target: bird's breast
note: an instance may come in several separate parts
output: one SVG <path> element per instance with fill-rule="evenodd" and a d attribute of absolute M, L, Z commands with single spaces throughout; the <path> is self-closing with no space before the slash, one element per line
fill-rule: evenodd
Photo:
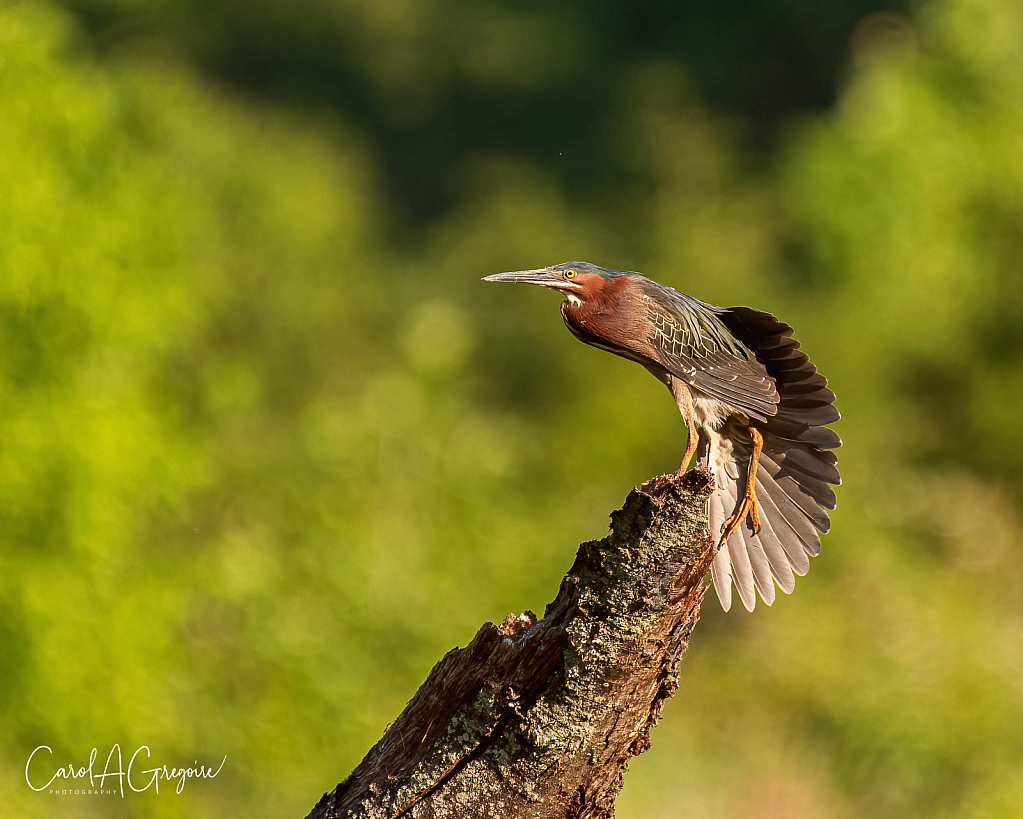
<path fill-rule="evenodd" d="M 639 328 L 631 325 L 626 314 L 621 311 L 613 311 L 583 302 L 579 307 L 566 302 L 562 304 L 562 313 L 566 326 L 577 338 L 587 344 L 645 365 L 653 359 L 643 346 L 646 342 L 646 333 Z"/>

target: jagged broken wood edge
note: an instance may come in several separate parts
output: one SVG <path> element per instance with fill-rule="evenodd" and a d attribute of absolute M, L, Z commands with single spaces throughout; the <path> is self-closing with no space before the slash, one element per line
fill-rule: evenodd
<path fill-rule="evenodd" d="M 649 748 L 649 731 L 660 717 L 662 704 L 676 690 L 678 664 L 697 620 L 705 588 L 702 582 L 713 557 L 713 545 L 706 528 L 706 501 L 713 485 L 709 473 L 699 468 L 679 478 L 663 476 L 630 493 L 623 508 L 612 514 L 611 532 L 603 539 L 582 544 L 557 596 L 539 622 L 531 612 L 507 618 L 499 627 L 487 622 L 466 648 L 452 650 L 436 665 L 406 708 L 349 776 L 321 799 L 306 819 L 434 817 L 611 817 L 629 759 Z"/>

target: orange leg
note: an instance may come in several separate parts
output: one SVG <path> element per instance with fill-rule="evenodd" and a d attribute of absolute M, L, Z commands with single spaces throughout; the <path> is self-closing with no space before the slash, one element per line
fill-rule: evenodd
<path fill-rule="evenodd" d="M 761 526 L 756 495 L 756 476 L 763 444 L 762 434 L 755 428 L 750 425 L 749 430 L 753 446 L 748 468 L 746 490 L 737 510 L 722 524 L 722 534 L 721 542 L 725 542 L 745 518 L 750 513 L 754 530 L 759 532 Z"/>
<path fill-rule="evenodd" d="M 688 436 L 687 447 L 681 464 L 676 474 L 680 476 L 686 471 L 690 460 L 695 452 L 698 442 L 692 395 L 688 389 L 683 387 L 681 392 L 675 396 L 688 430 Z"/>

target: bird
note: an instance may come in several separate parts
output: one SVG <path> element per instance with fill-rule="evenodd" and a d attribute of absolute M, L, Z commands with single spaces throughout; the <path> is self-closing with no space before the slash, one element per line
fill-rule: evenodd
<path fill-rule="evenodd" d="M 528 283 L 564 293 L 561 312 L 568 329 L 582 342 L 639 363 L 669 388 L 687 426 L 687 445 L 677 477 L 686 472 L 691 458 L 711 472 L 714 482 L 706 513 L 716 552 L 711 563 L 711 581 L 725 612 L 731 608 L 733 583 L 743 607 L 753 612 L 758 594 L 767 606 L 775 602 L 775 586 L 791 594 L 796 577 L 807 574 L 810 557 L 820 554 L 820 535 L 830 531 L 829 511 L 837 506 L 833 486 L 841 484 L 835 451 L 843 441 L 828 425 L 840 419 L 834 393 L 792 336 L 793 328 L 769 313 L 746 307 L 721 308 L 694 298 L 635 272 L 615 270 L 576 260 L 538 269 L 503 272 L 484 277 L 482 281 Z"/>

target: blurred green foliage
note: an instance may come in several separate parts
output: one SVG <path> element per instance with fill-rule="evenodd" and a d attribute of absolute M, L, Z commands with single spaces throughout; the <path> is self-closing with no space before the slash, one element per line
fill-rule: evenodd
<path fill-rule="evenodd" d="M 585 78 L 614 18 L 562 3 L 549 13 L 494 4 L 312 3 L 308 17 L 284 3 L 220 7 L 82 2 L 70 13 L 40 2 L 0 4 L 0 679 L 0 814 L 21 817 L 300 816 L 359 761 L 445 650 L 468 641 L 482 621 L 546 604 L 581 540 L 598 536 L 632 484 L 675 467 L 685 445 L 682 424 L 664 389 L 638 367 L 578 344 L 565 332 L 549 295 L 478 284 L 486 273 L 579 258 L 643 272 L 716 304 L 755 304 L 787 319 L 840 396 L 844 480 L 832 534 L 794 595 L 749 614 L 707 608 L 651 751 L 634 761 L 620 803 L 620 816 L 1014 817 L 1023 805 L 1023 478 L 1023 324 L 1019 296 L 1023 286 L 1023 10 L 1015 0 L 933 0 L 910 17 L 870 15 L 856 26 L 838 102 L 819 112 L 821 78 L 795 108 L 778 103 L 769 151 L 752 160 L 738 58 L 688 65 L 659 48 L 623 43 L 598 83 Z M 56 762 L 81 764 L 117 743 L 129 754 L 144 743 L 161 764 L 227 763 L 216 780 L 120 798 L 48 796 L 27 789 L 23 765 L 34 747 L 51 745 Z M 298 43 L 263 82 L 227 83 L 252 41 L 274 43 L 275 32 Z M 487 94 L 486 117 L 508 105 L 502 128 L 482 133 L 465 109 Z M 345 70 L 364 84 L 339 82 L 328 54 L 343 29 Z M 591 119 L 555 116 L 558 100 L 600 105 Z M 871 7 L 847 2 L 815 20 L 852 20 Z M 550 158 L 567 147 L 575 175 Z M 763 4 L 784 18 L 797 4 Z M 407 167 L 422 160 L 429 185 Z M 528 123 L 521 110 L 549 111 Z"/>
<path fill-rule="evenodd" d="M 261 95 L 294 105 L 335 107 L 368 138 L 390 201 L 391 216 L 414 223 L 442 212 L 461 199 L 452 179 L 467 153 L 493 149 L 526 157 L 577 195 L 615 195 L 628 171 L 616 149 L 617 108 L 609 104 L 638 62 L 668 58 L 681 64 L 702 98 L 721 110 L 743 115 L 745 143 L 761 152 L 773 144 L 780 125 L 794 112 L 833 101 L 849 34 L 858 19 L 880 8 L 904 9 L 907 0 L 701 0 L 592 3 L 587 0 L 308 0 L 296 4 L 272 0 L 63 0 L 80 18 L 97 51 L 114 51 L 130 38 L 154 38 L 185 55 L 205 73 Z"/>

